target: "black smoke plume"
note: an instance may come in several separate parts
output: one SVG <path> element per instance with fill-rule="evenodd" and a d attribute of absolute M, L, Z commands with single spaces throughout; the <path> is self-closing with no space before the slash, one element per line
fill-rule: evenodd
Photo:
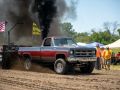
<path fill-rule="evenodd" d="M 50 25 L 53 19 L 54 16 L 55 18 L 56 13 L 56 9 L 57 7 L 55 5 L 56 0 L 35 0 L 35 4 L 34 5 L 36 6 L 33 7 L 36 12 L 38 12 L 38 17 L 40 26 L 42 30 L 42 38 L 43 40 L 46 36 L 47 37 L 49 31 Z"/>
<path fill-rule="evenodd" d="M 0 0 L 0 21 L 6 21 L 9 23 L 6 26 L 6 32 L 4 33 L 0 33 L 0 43 L 5 40 L 7 43 L 7 32 L 10 28 L 16 24 L 16 22 L 21 22 L 25 23 L 21 25 L 17 25 L 11 32 L 11 41 L 16 43 L 16 40 L 18 44 L 21 44 L 22 41 L 25 41 L 25 44 L 30 43 L 28 42 L 32 43 L 33 41 L 31 37 L 32 35 L 32 22 L 35 22 L 41 29 L 42 34 L 42 39 L 46 37 L 47 36 L 56 36 L 60 35 L 60 24 L 63 16 L 64 16 L 66 15 L 64 14 L 70 10 L 74 11 L 73 10 L 72 8 L 71 10 L 71 6 L 67 6 L 65 0 Z M 39 38 L 38 36 L 38 41 L 36 42 L 40 42 L 41 40 L 40 36 Z M 69 4 L 72 5 L 74 4 Z M 4 38 L 6 39 L 3 39 Z"/>

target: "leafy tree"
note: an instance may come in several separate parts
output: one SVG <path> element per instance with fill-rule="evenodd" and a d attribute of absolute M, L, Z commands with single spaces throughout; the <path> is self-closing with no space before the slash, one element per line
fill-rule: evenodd
<path fill-rule="evenodd" d="M 67 22 L 61 24 L 62 28 L 62 33 L 63 31 L 64 35 L 66 35 L 70 37 L 73 37 L 76 42 L 83 42 L 87 43 L 90 42 L 90 37 L 88 33 L 87 32 L 79 33 L 75 32 L 74 28 L 73 30 L 73 25 L 71 23 Z"/>
<path fill-rule="evenodd" d="M 117 40 L 118 38 L 118 36 L 114 34 L 114 35 L 109 32 L 111 31 L 108 30 L 104 30 L 106 31 L 102 31 L 96 32 L 97 31 L 92 31 L 91 37 L 91 41 L 94 41 L 99 42 L 104 44 L 108 44 L 113 42 Z"/>
<path fill-rule="evenodd" d="M 61 24 L 62 30 L 62 31 L 64 34 L 65 35 L 71 37 L 73 37 L 74 38 L 76 42 L 83 42 L 85 43 L 96 42 L 94 41 L 99 42 L 104 44 L 108 44 L 113 42 L 119 39 L 120 37 L 120 29 L 118 29 L 119 24 L 116 22 L 112 23 L 106 22 L 103 24 L 103 28 L 98 31 L 98 30 L 93 29 L 91 30 L 91 34 L 86 32 L 81 33 L 75 32 L 74 28 L 73 30 L 73 25 L 71 23 L 67 22 Z"/>
<path fill-rule="evenodd" d="M 110 34 L 113 35 L 117 32 L 117 30 L 120 25 L 120 23 L 119 25 L 116 21 L 112 23 L 108 22 L 106 22 L 103 24 L 103 28 L 106 30 L 108 30 L 112 33 Z"/>
<path fill-rule="evenodd" d="M 117 31 L 120 37 L 120 29 L 117 30 Z"/>
<path fill-rule="evenodd" d="M 62 24 L 61 25 L 62 31 L 64 35 L 66 35 L 70 37 L 73 37 L 74 38 L 76 34 L 77 34 L 73 28 L 73 25 L 71 23 L 67 22 L 66 22 Z"/>
<path fill-rule="evenodd" d="M 80 42 L 89 43 L 90 41 L 90 37 L 88 33 L 86 32 L 82 33 L 78 33 L 75 38 L 76 42 Z"/>
<path fill-rule="evenodd" d="M 117 30 L 117 29 L 120 25 L 120 24 L 119 24 L 116 22 L 114 22 L 113 25 L 113 36 L 114 34 Z"/>

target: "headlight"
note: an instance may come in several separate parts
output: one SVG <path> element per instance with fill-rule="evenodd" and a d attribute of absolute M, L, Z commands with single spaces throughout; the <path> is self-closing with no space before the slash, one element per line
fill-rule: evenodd
<path fill-rule="evenodd" d="M 73 55 L 74 54 L 74 50 L 70 50 L 70 55 Z"/>

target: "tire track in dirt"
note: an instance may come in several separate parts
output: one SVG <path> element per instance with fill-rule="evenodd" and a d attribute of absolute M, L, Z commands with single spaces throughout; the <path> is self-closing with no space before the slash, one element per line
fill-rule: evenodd
<path fill-rule="evenodd" d="M 21 88 L 28 90 L 90 90 L 88 89 L 97 90 L 120 90 L 120 77 L 119 79 L 120 72 L 114 73 L 116 72 L 102 72 L 102 71 L 99 73 L 95 71 L 93 74 L 89 75 L 66 75 L 50 74 L 46 73 L 30 72 L 23 71 L 7 70 L 0 70 L 0 86 L 6 85 L 14 87 Z M 20 89 L 16 89 L 14 90 L 18 90 Z M 12 88 L 11 90 L 13 90 Z"/>
<path fill-rule="evenodd" d="M 20 79 L 16 78 L 18 79 L 14 78 L 7 78 L 7 79 L 3 77 L 1 78 L 0 79 L 1 83 L 4 84 L 11 85 L 12 86 L 16 86 L 22 88 L 20 87 L 24 88 L 34 90 L 32 89 L 37 90 L 45 90 L 43 89 L 47 90 L 45 89 L 54 90 L 58 89 L 57 90 L 59 89 L 64 90 L 62 89 L 68 90 L 73 89 L 71 90 L 76 90 L 76 89 L 68 87 L 64 87 L 66 86 L 62 87 L 55 84 L 57 83 L 52 83 L 48 81 L 42 81 L 38 80 L 40 81 L 36 80 L 27 80 L 27 82 L 25 78 L 25 80 L 23 80 L 19 78 Z"/>

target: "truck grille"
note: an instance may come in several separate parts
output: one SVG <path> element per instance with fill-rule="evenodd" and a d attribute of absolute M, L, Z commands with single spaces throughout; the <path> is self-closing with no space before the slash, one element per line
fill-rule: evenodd
<path fill-rule="evenodd" d="M 78 57 L 94 57 L 95 55 L 95 51 L 91 50 L 75 50 L 74 53 L 75 56 Z"/>

